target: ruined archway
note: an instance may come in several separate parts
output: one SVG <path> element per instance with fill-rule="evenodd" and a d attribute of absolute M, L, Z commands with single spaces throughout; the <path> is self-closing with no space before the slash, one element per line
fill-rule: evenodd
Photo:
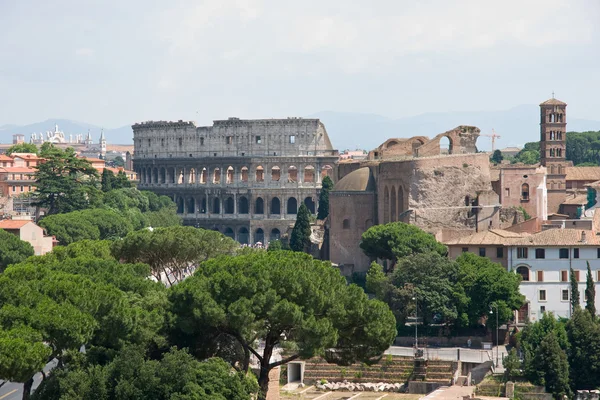
<path fill-rule="evenodd" d="M 249 212 L 249 203 L 247 197 L 243 196 L 242 195 L 239 199 L 239 214 L 248 214 Z"/>
<path fill-rule="evenodd" d="M 240 178 L 241 182 L 248 182 L 249 171 L 247 166 L 246 168 L 245 166 L 241 168 L 241 173 Z"/>
<path fill-rule="evenodd" d="M 256 169 L 255 174 L 255 178 L 256 182 L 264 182 L 264 170 L 262 166 L 258 166 Z"/>
<path fill-rule="evenodd" d="M 194 214 L 195 212 L 195 199 L 192 197 L 188 199 L 187 213 L 190 214 Z"/>
<path fill-rule="evenodd" d="M 264 232 L 262 228 L 258 228 L 255 232 L 254 237 L 254 243 L 257 244 L 257 243 L 264 244 Z"/>
<path fill-rule="evenodd" d="M 271 201 L 270 214 L 281 214 L 281 206 L 280 199 L 276 197 L 274 197 Z"/>
<path fill-rule="evenodd" d="M 235 210 L 234 209 L 234 201 L 233 197 L 229 196 L 225 201 L 224 206 L 224 213 L 227 214 L 233 214 Z"/>
<path fill-rule="evenodd" d="M 255 202 L 255 209 L 254 213 L 257 214 L 264 214 L 264 200 L 260 197 L 258 197 Z"/>
<path fill-rule="evenodd" d="M 271 241 L 275 240 L 279 240 L 280 238 L 280 233 L 279 229 L 275 228 L 271 230 L 269 240 Z"/>
<path fill-rule="evenodd" d="M 224 230 L 223 234 L 228 237 L 235 240 L 235 234 L 232 228 L 228 227 Z"/>
<path fill-rule="evenodd" d="M 220 199 L 217 197 L 216 196 L 213 200 L 213 214 L 220 214 Z"/>
<path fill-rule="evenodd" d="M 439 141 L 440 145 L 440 154 L 448 155 L 453 154 L 453 146 L 452 139 L 448 136 L 442 136 Z"/>
<path fill-rule="evenodd" d="M 310 212 L 311 214 L 315 214 L 315 203 L 312 197 L 307 197 L 304 199 L 304 203 Z"/>
<path fill-rule="evenodd" d="M 279 181 L 281 176 L 281 171 L 280 167 L 276 166 L 273 166 L 271 169 L 271 180 L 274 181 Z"/>
<path fill-rule="evenodd" d="M 391 222 L 389 221 L 390 209 L 390 197 L 389 190 L 387 186 L 385 186 L 384 191 L 383 213 L 383 223 L 385 224 Z"/>
<path fill-rule="evenodd" d="M 297 214 L 298 209 L 297 202 L 296 198 L 292 197 L 290 197 L 287 202 L 287 214 Z"/>
<path fill-rule="evenodd" d="M 397 220 L 397 204 L 396 191 L 394 186 L 391 187 L 390 202 L 390 222 L 396 222 Z"/>
<path fill-rule="evenodd" d="M 242 244 L 249 244 L 249 232 L 247 228 L 245 227 L 241 227 L 238 231 L 238 242 Z"/>
<path fill-rule="evenodd" d="M 177 213 L 179 214 L 183 214 L 184 212 L 184 201 L 183 197 L 179 197 L 177 200 Z"/>

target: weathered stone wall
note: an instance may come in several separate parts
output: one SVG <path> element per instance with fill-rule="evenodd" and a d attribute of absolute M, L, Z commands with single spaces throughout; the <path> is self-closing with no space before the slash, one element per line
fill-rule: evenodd
<path fill-rule="evenodd" d="M 442 138 L 447 137 L 450 143 L 449 154 L 459 154 L 476 153 L 477 151 L 476 142 L 480 134 L 480 129 L 473 126 L 467 126 L 461 125 L 449 131 L 440 134 L 420 147 L 416 149 L 416 155 L 419 157 L 435 156 L 440 154 L 440 142 Z"/>
<path fill-rule="evenodd" d="M 538 194 L 538 188 L 545 185 L 546 173 L 546 168 L 541 166 L 521 165 L 502 165 L 499 169 L 499 181 L 496 189 L 501 201 L 503 208 L 518 207 L 523 207 L 528 214 L 533 217 L 543 217 L 543 210 L 538 210 L 538 204 L 537 197 L 544 194 L 541 190 Z M 528 191 L 528 196 L 523 196 L 524 186 Z"/>

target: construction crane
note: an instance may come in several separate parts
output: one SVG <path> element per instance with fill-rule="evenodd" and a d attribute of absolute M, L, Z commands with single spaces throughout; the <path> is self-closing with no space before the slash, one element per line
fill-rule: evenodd
<path fill-rule="evenodd" d="M 492 154 L 495 150 L 495 139 L 501 137 L 499 134 L 498 136 L 493 128 L 492 130 L 492 134 L 480 134 L 480 136 L 484 136 L 489 137 L 491 138 L 492 148 Z"/>

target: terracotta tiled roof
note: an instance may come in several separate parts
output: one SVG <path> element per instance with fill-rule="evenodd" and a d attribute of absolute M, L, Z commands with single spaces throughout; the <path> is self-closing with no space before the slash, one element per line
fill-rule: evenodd
<path fill-rule="evenodd" d="M 587 195 L 579 195 L 577 196 L 568 198 L 561 204 L 570 205 L 574 205 L 587 204 Z"/>
<path fill-rule="evenodd" d="M 540 106 L 545 105 L 567 105 L 567 104 L 557 99 L 553 98 L 548 100 L 547 100 L 540 104 Z"/>
<path fill-rule="evenodd" d="M 27 224 L 33 222 L 29 220 L 3 220 L 1 221 L 0 222 L 0 229 L 11 230 L 21 229 L 23 226 Z"/>
<path fill-rule="evenodd" d="M 34 153 L 12 153 L 11 156 L 14 157 L 18 157 L 24 159 L 31 160 L 35 160 L 39 159 L 38 155 Z"/>
<path fill-rule="evenodd" d="M 529 246 L 587 246 L 596 246 L 600 245 L 600 238 L 593 230 L 570 229 L 550 229 L 525 237 L 516 243 L 514 245 Z M 581 241 L 582 237 L 582 232 L 585 232 L 585 243 Z"/>
<path fill-rule="evenodd" d="M 566 167 L 566 181 L 596 181 L 600 180 L 600 166 L 589 166 L 587 167 Z"/>
<path fill-rule="evenodd" d="M 481 232 L 446 242 L 444 243 L 447 245 L 509 245 L 521 239 L 527 235 L 525 234 L 512 232 L 499 229 L 492 229 L 492 230 Z"/>
<path fill-rule="evenodd" d="M 9 173 L 30 173 L 32 174 L 36 172 L 36 170 L 32 168 L 26 167 L 0 167 L 0 171 L 2 172 Z"/>
<path fill-rule="evenodd" d="M 0 161 L 11 161 L 12 163 L 13 159 L 13 158 L 4 154 L 0 154 Z"/>

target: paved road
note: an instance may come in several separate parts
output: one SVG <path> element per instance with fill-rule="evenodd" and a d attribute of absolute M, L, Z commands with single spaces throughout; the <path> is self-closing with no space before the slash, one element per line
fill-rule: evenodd
<path fill-rule="evenodd" d="M 21 400 L 23 395 L 23 384 L 17 383 L 8 382 L 0 388 L 0 400 Z M 34 376 L 34 380 L 33 389 L 34 390 L 38 387 L 40 383 L 43 375 L 39 373 Z M 47 374 L 56 364 L 55 360 L 46 365 L 44 370 Z M 4 381 L 0 381 L 0 383 Z"/>

